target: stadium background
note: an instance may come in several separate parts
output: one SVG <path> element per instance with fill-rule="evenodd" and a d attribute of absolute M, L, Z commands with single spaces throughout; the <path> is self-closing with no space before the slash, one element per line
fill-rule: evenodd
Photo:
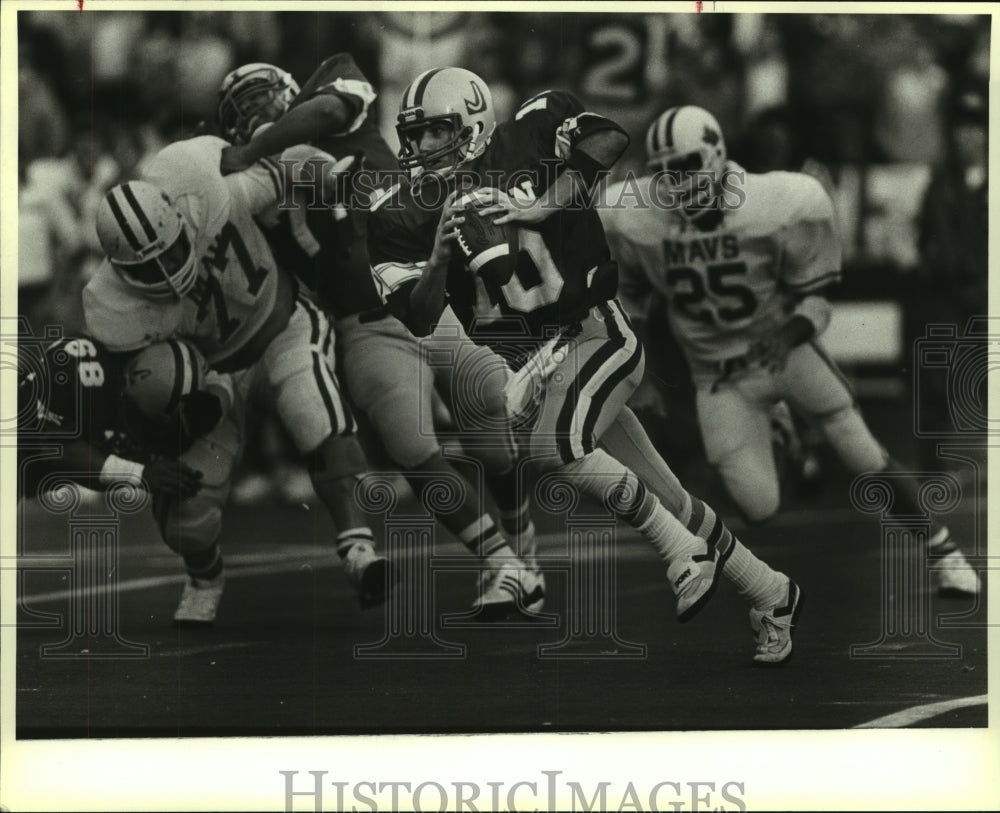
<path fill-rule="evenodd" d="M 213 115 L 219 81 L 230 68 L 247 61 L 271 61 L 303 81 L 324 57 L 350 50 L 380 92 L 379 121 L 392 145 L 395 105 L 406 83 L 424 68 L 454 63 L 474 69 L 490 82 L 501 121 L 520 101 L 547 87 L 571 88 L 595 109 L 621 121 L 633 134 L 633 146 L 615 174 L 642 167 L 642 134 L 649 120 L 668 106 L 688 101 L 712 109 L 725 129 L 730 155 L 750 170 L 799 167 L 809 158 L 825 169 L 841 223 L 846 261 L 828 342 L 854 384 L 873 431 L 900 460 L 940 469 L 945 463 L 914 438 L 913 341 L 928 320 L 957 323 L 986 309 L 986 178 L 960 161 L 954 116 L 970 121 L 967 93 L 986 99 L 991 19 L 971 16 L 717 15 L 459 13 L 19 12 L 19 307 L 37 331 L 50 322 L 80 330 L 79 293 L 99 259 L 92 212 L 109 186 L 140 173 L 144 160 Z M 122 524 L 120 613 L 126 638 L 152 645 L 147 660 L 59 659 L 38 654 L 61 635 L 41 608 L 66 612 L 66 576 L 54 570 L 25 574 L 18 637 L 18 729 L 30 737 L 157 734 L 378 732 L 390 730 L 510 730 L 618 728 L 845 728 L 916 703 L 981 694 L 986 690 L 985 609 L 981 603 L 934 633 L 961 646 L 958 657 L 939 660 L 850 660 L 847 647 L 874 639 L 879 625 L 881 577 L 877 523 L 848 505 L 848 476 L 831 460 L 821 459 L 822 489 L 788 495 L 778 524 L 759 530 L 733 525 L 756 551 L 799 580 L 811 601 L 792 668 L 775 677 L 750 672 L 744 608 L 732 591 L 722 592 L 696 627 L 664 622 L 662 574 L 636 539 L 621 545 L 622 628 L 628 639 L 650 643 L 649 658 L 632 662 L 541 661 L 535 651 L 547 632 L 531 629 L 462 633 L 474 658 L 393 669 L 351 657 L 352 645 L 379 639 L 382 615 L 360 613 L 328 554 L 329 523 L 297 504 L 228 512 L 224 540 L 232 577 L 217 627 L 195 633 L 171 630 L 169 620 L 183 575 L 144 514 Z M 661 321 L 649 362 L 668 400 L 668 419 L 645 424 L 692 491 L 730 512 L 703 463 L 681 362 Z M 23 511 L 20 540 L 28 557 L 61 554 L 66 548 L 67 521 L 29 504 Z M 955 518 L 953 529 L 971 551 L 985 550 L 984 515 L 978 503 Z M 273 467 L 283 447 L 264 420 L 248 443 L 252 466 Z M 443 611 L 467 607 L 469 574 L 443 574 L 439 588 Z M 948 726 L 985 726 L 985 705 L 950 712 Z M 565 578 L 550 577 L 550 608 L 565 607 Z M 948 391 L 939 385 L 918 395 L 941 407 Z M 933 613 L 969 609 L 935 600 Z M 553 550 L 554 519 L 542 517 Z"/>

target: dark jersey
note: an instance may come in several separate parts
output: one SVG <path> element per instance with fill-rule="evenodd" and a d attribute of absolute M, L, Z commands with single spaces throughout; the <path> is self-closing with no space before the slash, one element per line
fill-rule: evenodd
<path fill-rule="evenodd" d="M 581 201 L 555 212 L 539 224 L 528 227 L 521 225 L 518 232 L 519 250 L 516 264 L 505 279 L 472 276 L 458 256 L 449 269 L 447 283 L 448 301 L 474 340 L 498 347 L 512 331 L 530 338 L 535 345 L 560 327 L 582 319 L 589 308 L 613 295 L 615 271 L 598 213 Z M 597 131 L 622 129 L 609 119 L 586 111 L 573 95 L 559 91 L 546 91 L 525 102 L 510 121 L 498 126 L 483 155 L 458 170 L 454 184 L 501 188 L 516 199 L 527 201 L 542 196 L 563 170 L 576 143 Z M 383 294 L 407 292 L 416 279 L 405 280 L 401 269 L 428 259 L 444 195 L 433 192 L 438 208 L 428 212 L 428 192 L 421 186 L 419 202 L 412 191 L 401 189 L 397 199 L 375 210 L 369 224 L 369 245 L 376 276 L 387 271 L 392 279 L 381 279 Z M 600 292 L 593 285 L 595 278 L 604 283 Z"/>
<path fill-rule="evenodd" d="M 104 446 L 119 426 L 119 405 L 123 382 L 121 361 L 95 341 L 81 337 L 64 337 L 43 348 L 32 344 L 21 347 L 18 389 L 18 425 L 19 443 L 29 442 L 33 438 L 68 442 L 81 439 L 96 446 Z"/>
<path fill-rule="evenodd" d="M 123 379 L 122 358 L 109 353 L 102 345 L 84 337 L 65 337 L 43 347 L 34 343 L 22 345 L 19 358 L 18 409 L 19 491 L 33 497 L 43 485 L 45 476 L 60 470 L 60 458 L 38 448 L 83 443 L 103 454 L 113 454 L 141 462 L 146 462 L 132 431 L 127 431 L 122 397 Z"/>
<path fill-rule="evenodd" d="M 339 221 L 331 209 L 301 206 L 299 211 L 282 209 L 273 217 L 260 220 L 279 267 L 291 272 L 317 295 L 321 304 L 338 318 L 378 308 L 382 305 L 370 276 L 365 223 L 371 194 L 399 173 L 397 161 L 371 118 L 369 106 L 375 99 L 374 91 L 350 55 L 345 53 L 335 55 L 325 60 L 307 81 L 290 107 L 296 106 L 319 95 L 335 95 L 346 104 L 351 114 L 349 122 L 342 131 L 314 140 L 312 144 L 339 159 L 351 155 L 360 155 L 363 160 L 362 171 L 355 179 L 349 217 Z"/>

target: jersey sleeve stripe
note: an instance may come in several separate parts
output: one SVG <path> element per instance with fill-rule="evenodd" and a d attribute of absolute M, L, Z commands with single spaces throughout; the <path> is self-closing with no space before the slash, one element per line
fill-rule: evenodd
<path fill-rule="evenodd" d="M 149 241 L 155 241 L 157 237 L 157 233 L 141 207 L 132 190 L 129 183 L 125 183 L 122 188 L 125 197 L 132 208 Z"/>
<path fill-rule="evenodd" d="M 391 292 L 405 282 L 412 279 L 419 279 L 422 274 L 422 268 L 426 263 L 407 264 L 389 263 L 374 265 L 372 270 L 385 289 Z"/>
<path fill-rule="evenodd" d="M 260 160 L 268 172 L 275 189 L 276 197 L 281 197 L 282 189 L 281 176 L 282 178 L 281 170 L 273 159 L 267 157 Z"/>
<path fill-rule="evenodd" d="M 131 228 L 116 198 L 114 190 L 108 197 L 109 206 L 123 234 L 131 247 L 137 251 L 141 248 L 141 245 Z"/>
<path fill-rule="evenodd" d="M 793 293 L 798 294 L 809 293 L 818 290 L 838 281 L 842 275 L 839 270 L 826 273 L 816 278 L 799 284 L 785 282 L 787 287 Z"/>

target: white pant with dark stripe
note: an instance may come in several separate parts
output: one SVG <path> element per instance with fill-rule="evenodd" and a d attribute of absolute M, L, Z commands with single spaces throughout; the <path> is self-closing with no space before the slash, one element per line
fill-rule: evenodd
<path fill-rule="evenodd" d="M 349 408 L 342 396 L 335 372 L 334 335 L 332 326 L 322 311 L 307 298 L 299 296 L 287 327 L 272 341 L 255 367 L 255 375 L 266 376 L 266 384 L 274 393 L 278 414 L 300 453 L 313 452 L 328 436 L 355 433 L 356 424 Z"/>
<path fill-rule="evenodd" d="M 774 514 L 779 508 L 779 484 L 772 446 L 770 410 L 778 401 L 786 400 L 792 408 L 821 428 L 826 438 L 851 473 L 882 470 L 887 458 L 885 450 L 871 434 L 856 405 L 852 389 L 840 371 L 817 344 L 810 342 L 794 348 L 789 354 L 784 369 L 774 374 L 758 368 L 747 371 L 715 388 L 706 379 L 698 384 L 696 399 L 698 419 L 708 459 L 719 471 L 728 491 L 748 519 L 760 521 Z"/>
<path fill-rule="evenodd" d="M 544 345 L 512 379 L 507 390 L 510 407 L 515 412 L 531 416 L 530 455 L 542 467 L 565 465 L 594 451 L 596 441 L 615 418 L 643 378 L 644 358 L 642 348 L 619 304 L 611 301 L 592 309 L 576 328 L 570 328 Z"/>

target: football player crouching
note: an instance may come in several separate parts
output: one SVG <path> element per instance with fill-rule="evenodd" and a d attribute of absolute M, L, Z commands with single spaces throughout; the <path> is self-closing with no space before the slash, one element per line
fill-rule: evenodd
<path fill-rule="evenodd" d="M 333 332 L 323 313 L 307 298 L 299 295 L 295 281 L 279 269 L 253 217 L 282 199 L 291 176 L 268 161 L 224 178 L 218 168 L 225 140 L 204 135 L 169 145 L 148 163 L 143 180 L 126 182 L 111 189 L 97 211 L 97 235 L 108 257 L 82 292 L 87 328 L 115 351 L 132 352 L 169 337 L 183 338 L 199 349 L 214 370 L 233 374 L 239 409 L 254 377 L 263 379 L 274 394 L 279 415 L 299 450 L 309 462 L 313 488 L 337 527 L 336 550 L 363 608 L 382 603 L 399 576 L 388 560 L 374 551 L 374 536 L 353 496 L 357 480 L 369 470 L 356 436 L 356 425 L 335 378 Z M 220 515 L 242 440 L 238 422 L 225 421 L 214 431 L 225 454 L 220 457 L 218 504 L 211 515 Z"/>
<path fill-rule="evenodd" d="M 111 353 L 96 340 L 82 336 L 65 336 L 43 346 L 34 342 L 23 342 L 19 348 L 18 413 L 19 495 L 31 500 L 41 492 L 69 482 L 94 490 L 104 490 L 122 484 L 145 488 L 156 498 L 182 501 L 196 495 L 202 487 L 200 472 L 183 462 L 154 452 L 146 442 L 147 437 L 123 396 L 126 357 Z M 42 448 L 51 449 L 54 443 L 62 447 L 59 456 L 38 454 Z"/>

